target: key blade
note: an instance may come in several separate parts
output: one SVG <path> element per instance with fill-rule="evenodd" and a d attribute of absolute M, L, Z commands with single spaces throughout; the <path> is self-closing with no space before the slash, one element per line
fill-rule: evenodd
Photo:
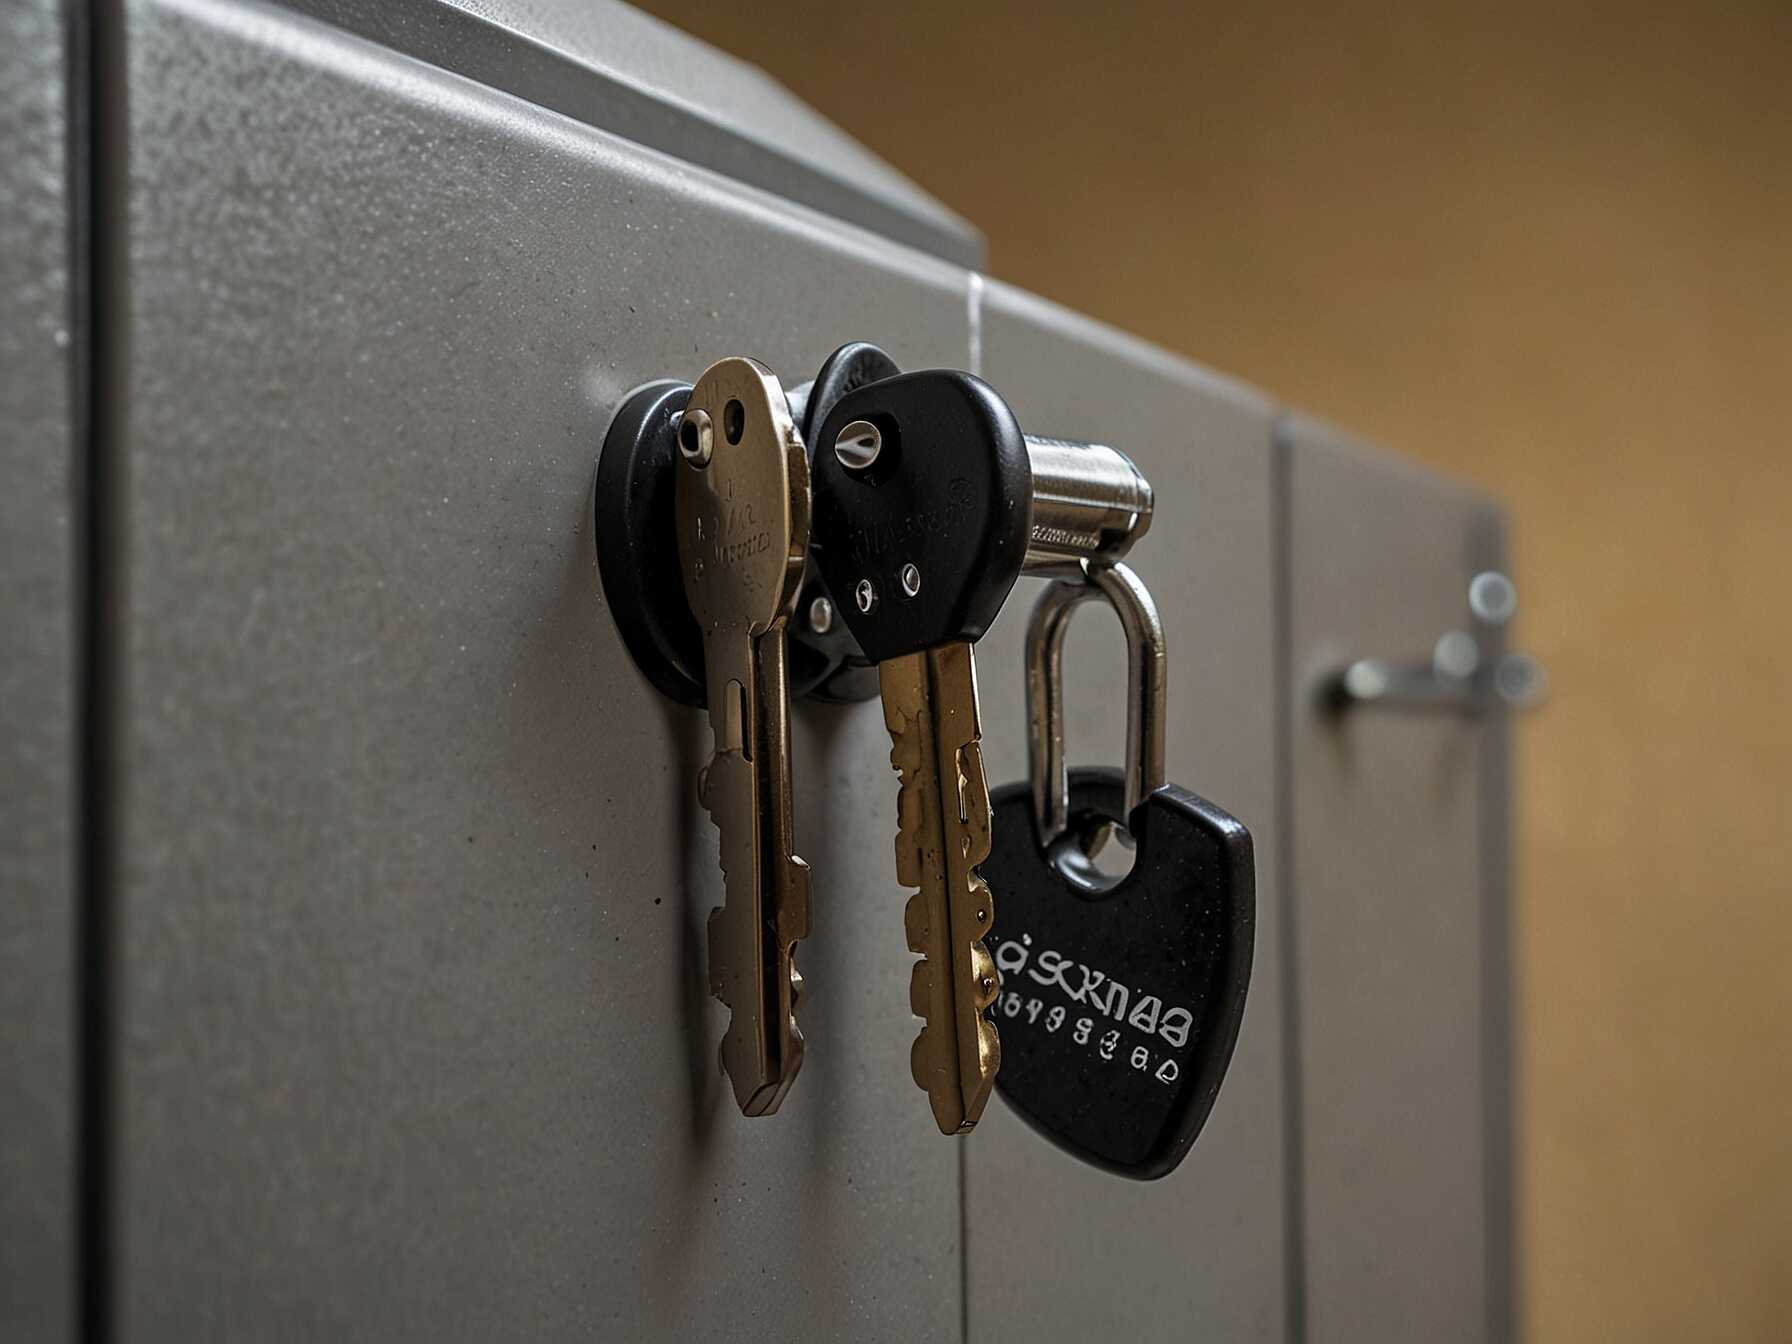
<path fill-rule="evenodd" d="M 886 723 L 892 738 L 891 763 L 900 775 L 896 856 L 899 883 L 919 888 L 904 910 L 909 948 L 922 956 L 911 975 L 911 1009 L 925 1021 L 910 1053 L 916 1083 L 926 1091 L 939 1128 L 947 1134 L 968 1132 L 981 1116 L 1000 1064 L 999 1037 L 985 1013 L 999 989 L 994 963 L 981 940 L 993 920 L 993 901 L 974 866 L 989 854 L 991 815 L 981 756 L 973 655 L 967 643 L 886 660 L 879 667 Z"/>
<path fill-rule="evenodd" d="M 794 851 L 788 710 L 787 651 L 785 632 L 781 624 L 756 642 L 757 682 L 760 693 L 754 754 L 760 794 L 759 811 L 764 885 L 760 900 L 761 975 L 763 1015 L 760 1026 L 769 1063 L 767 1086 L 755 1102 L 761 1109 L 742 1108 L 746 1114 L 769 1114 L 777 1108 L 801 1066 L 805 1041 L 796 1023 L 803 983 L 794 961 L 794 944 L 809 936 L 812 917 L 812 887 L 809 867 Z"/>
<path fill-rule="evenodd" d="M 927 653 L 938 729 L 939 777 L 955 786 L 944 794 L 943 822 L 949 886 L 948 913 L 953 961 L 959 1075 L 964 1101 L 963 1130 L 969 1130 L 981 1116 L 1000 1064 L 999 1035 L 987 1013 L 999 991 L 999 979 L 993 958 L 982 941 L 993 922 L 993 901 L 989 888 L 975 869 L 990 853 L 993 820 L 981 750 L 979 705 L 973 648 L 968 642 L 946 644 Z"/>
<path fill-rule="evenodd" d="M 795 1021 L 802 981 L 794 966 L 794 944 L 810 933 L 812 894 L 808 865 L 793 853 L 783 632 L 780 628 L 753 642 L 747 658 L 730 660 L 719 640 L 717 653 L 705 660 L 709 686 L 725 688 L 722 700 L 711 694 L 711 719 L 718 748 L 703 776 L 702 802 L 719 829 L 725 900 L 709 916 L 710 992 L 730 1009 L 730 1021 L 720 1047 L 720 1059 L 744 1115 L 774 1113 L 801 1066 L 804 1041 Z M 728 745 L 727 732 L 738 716 L 726 697 L 737 697 L 742 707 L 737 719 L 747 727 L 738 748 Z"/>
<path fill-rule="evenodd" d="M 775 1041 L 771 1039 L 765 1005 L 766 967 L 761 935 L 766 877 L 766 857 L 758 820 L 761 792 L 757 763 L 748 755 L 754 733 L 752 705 L 758 697 L 756 662 L 748 643 L 712 639 L 706 648 L 706 680 L 715 751 L 703 774 L 701 800 L 719 832 L 719 858 L 724 880 L 723 900 L 708 919 L 710 991 L 730 1010 L 730 1021 L 720 1046 L 720 1061 L 743 1113 L 763 1113 L 765 1099 L 779 1083 Z"/>

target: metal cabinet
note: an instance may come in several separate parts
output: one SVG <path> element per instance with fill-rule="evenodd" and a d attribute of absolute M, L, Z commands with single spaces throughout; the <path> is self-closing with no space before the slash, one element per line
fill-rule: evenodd
<path fill-rule="evenodd" d="M 781 370 L 813 370 L 843 334 L 876 330 L 905 362 L 962 363 L 968 325 L 965 272 L 311 20 L 259 9 L 183 2 L 130 8 L 129 433 L 119 790 L 119 1326 L 124 1338 L 948 1338 L 960 1322 L 957 1152 L 931 1131 L 908 1073 L 907 962 L 888 846 L 894 788 L 875 706 L 804 713 L 796 727 L 799 841 L 824 881 L 815 937 L 802 947 L 812 1048 L 800 1084 L 774 1122 L 742 1122 L 715 1070 L 722 1010 L 705 996 L 702 927 L 721 890 L 714 835 L 690 782 L 708 736 L 699 716 L 661 700 L 634 669 L 601 602 L 590 522 L 591 467 L 608 415 L 633 385 L 745 349 Z"/>
<path fill-rule="evenodd" d="M 0 1233 L 0 1335 L 72 1338 L 76 1272 L 119 1338 L 1026 1338 L 1497 1339 L 1507 1331 L 1503 735 L 1496 721 L 1328 715 L 1315 690 L 1345 656 L 1418 652 L 1459 614 L 1466 575 L 1499 559 L 1498 515 L 1483 501 L 1277 412 L 1265 396 L 981 276 L 977 233 L 754 73 L 616 5 L 123 0 L 97 66 L 68 55 L 52 7 L 9 10 L 3 136 L 45 153 L 0 156 L 9 287 L 6 450 L 9 790 L 0 949 L 9 1073 Z M 1227 1085 L 1189 1161 L 1162 1183 L 1130 1184 L 1073 1164 L 994 1103 L 967 1141 L 940 1139 L 909 1073 L 908 965 L 891 846 L 897 783 L 878 706 L 802 703 L 793 717 L 798 847 L 817 874 L 803 1074 L 775 1120 L 742 1121 L 715 1066 L 723 1010 L 706 996 L 704 919 L 720 894 L 714 830 L 693 799 L 707 724 L 649 689 L 616 636 L 594 570 L 591 468 L 608 417 L 634 385 L 748 352 L 795 383 L 847 338 L 874 339 L 904 363 L 980 370 L 1034 431 L 1111 441 L 1152 477 L 1160 512 L 1135 557 L 1171 637 L 1169 775 L 1241 816 L 1257 838 L 1255 978 Z M 1071 759 L 1112 763 L 1123 753 L 1123 654 L 1111 619 L 1090 611 L 1070 638 Z M 1036 584 L 1025 580 L 979 651 L 991 782 L 1025 772 L 1020 636 Z M 96 349 L 106 415 L 101 545 L 80 546 L 71 488 L 100 450 L 68 392 Z M 61 198 L 59 173 L 107 191 L 87 238 Z M 103 304 L 77 306 L 73 241 L 89 247 Z M 76 1036 L 76 961 L 106 1016 Z M 82 1100 L 90 1144 L 76 1150 L 76 1072 L 104 1084 Z M 101 109 L 102 163 L 76 130 Z M 100 649 L 83 706 L 77 652 Z M 77 1258 L 110 1246 L 110 1277 Z"/>
<path fill-rule="evenodd" d="M 0 9 L 0 330 L 0 615 L 5 634 L 0 659 L 0 1097 L 0 1337 L 56 1339 L 72 1330 L 77 1201 L 77 1082 L 78 836 L 80 639 L 76 616 L 82 484 L 75 417 L 78 390 L 73 325 L 78 292 L 72 257 L 77 219 L 69 197 L 68 55 L 60 8 L 47 0 L 29 0 Z"/>
<path fill-rule="evenodd" d="M 1440 635 L 1467 624 L 1470 579 L 1502 565 L 1502 518 L 1485 499 L 1304 417 L 1290 417 L 1282 431 L 1288 659 L 1286 882 L 1290 900 L 1300 1198 L 1306 1340 L 1496 1340 L 1511 1335 L 1507 914 L 1504 889 L 1504 724 L 1490 704 L 1421 712 L 1364 706 L 1341 711 L 1329 697 L 1333 677 L 1359 657 L 1424 662 Z"/>
<path fill-rule="evenodd" d="M 1253 830 L 1258 858 L 1257 944 L 1245 1020 L 1221 1098 L 1188 1160 L 1166 1180 L 1145 1184 L 1123 1181 L 1067 1159 L 996 1102 L 965 1148 L 971 1333 L 983 1338 L 1182 1338 L 1195 1326 L 1205 1338 L 1270 1340 L 1284 1338 L 1283 1097 L 1276 889 L 1273 684 L 1272 407 L 1260 395 L 1009 287 L 991 284 L 982 311 L 982 371 L 1009 399 L 1028 430 L 1121 444 L 1154 483 L 1157 511 L 1153 526 L 1129 558 L 1158 603 L 1169 643 L 1168 777 L 1223 804 Z M 1125 652 L 1114 617 L 1091 608 L 1073 627 L 1067 646 L 1068 754 L 1073 763 L 1116 764 L 1125 754 Z M 988 766 L 994 782 L 1022 778 L 1027 770 L 1022 637 L 1038 581 L 1025 580 L 978 649 Z"/>

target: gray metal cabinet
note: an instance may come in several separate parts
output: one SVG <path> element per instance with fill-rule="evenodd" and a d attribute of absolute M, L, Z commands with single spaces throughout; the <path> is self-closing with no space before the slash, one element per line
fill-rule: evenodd
<path fill-rule="evenodd" d="M 78 298 L 71 258 L 76 218 L 69 199 L 67 52 L 60 8 L 47 0 L 29 0 L 0 8 L 0 573 L 4 645 L 0 663 L 0 1088 L 0 1337 L 56 1339 L 72 1329 L 76 1218 L 77 950 L 78 627 L 76 623 L 79 473 L 75 423 L 74 305 Z"/>
<path fill-rule="evenodd" d="M 1144 1184 L 1121 1180 L 1066 1159 L 996 1102 L 965 1150 L 971 1332 L 980 1338 L 1182 1338 L 1274 1340 L 1284 1337 L 1283 1112 L 1275 837 L 1273 647 L 1271 407 L 1260 395 L 1004 285 L 991 285 L 982 312 L 982 367 L 1031 432 L 1097 439 L 1122 446 L 1154 483 L 1157 511 L 1152 529 L 1129 558 L 1156 598 L 1169 642 L 1169 778 L 1220 802 L 1253 829 L 1259 888 L 1256 953 L 1245 1021 L 1221 1098 L 1190 1158 L 1166 1180 Z M 1067 646 L 1068 755 L 1073 764 L 1118 764 L 1125 752 L 1125 655 L 1117 621 L 1096 604 L 1078 616 Z M 1024 778 L 1027 763 L 1021 639 L 1038 582 L 1025 580 L 979 648 L 987 759 L 993 782 Z"/>
<path fill-rule="evenodd" d="M 722 1010 L 704 994 L 703 920 L 720 895 L 714 834 L 691 785 L 708 734 L 698 715 L 663 702 L 634 669 L 599 598 L 590 517 L 592 463 L 607 417 L 632 385 L 745 349 L 781 370 L 813 370 L 842 334 L 876 329 L 908 363 L 962 363 L 968 343 L 964 272 L 309 19 L 240 6 L 149 2 L 130 8 L 129 507 L 120 773 L 119 1322 L 123 1338 L 947 1338 L 960 1322 L 957 1153 L 932 1130 L 908 1073 L 907 962 L 888 846 L 895 787 L 875 706 L 804 713 L 796 724 L 799 842 L 823 880 L 815 937 L 803 946 L 812 1048 L 800 1084 L 774 1122 L 741 1121 L 715 1069 Z"/>
<path fill-rule="evenodd" d="M 1326 715 L 1316 691 L 1348 656 L 1421 654 L 1460 614 L 1467 575 L 1499 560 L 1499 517 L 1484 501 L 1277 412 L 1264 396 L 981 276 L 977 233 L 753 72 L 619 6 L 431 0 L 121 0 L 102 63 L 66 52 L 53 6 L 8 9 L 1 131 L 6 235 L 4 341 L 8 789 L 0 963 L 8 1076 L 0 1215 L 0 1335 L 72 1339 L 79 1255 L 111 1247 L 111 1275 L 79 1261 L 93 1321 L 124 1339 L 841 1338 L 1462 1339 L 1509 1333 L 1502 730 L 1497 721 Z M 1189 1161 L 1155 1185 L 1103 1177 L 1054 1151 L 995 1102 L 968 1140 L 940 1139 L 909 1073 L 908 965 L 891 847 L 897 783 L 878 706 L 800 704 L 793 718 L 798 846 L 817 874 L 803 1075 L 774 1120 L 741 1120 L 715 1067 L 723 1010 L 705 995 L 704 918 L 720 897 L 714 832 L 693 798 L 707 724 L 652 692 L 619 642 L 596 579 L 589 489 L 602 429 L 629 388 L 747 352 L 795 383 L 848 338 L 875 339 L 907 366 L 970 366 L 994 381 L 1034 432 L 1104 439 L 1136 458 L 1157 487 L 1158 521 L 1135 555 L 1171 638 L 1169 774 L 1248 822 L 1259 862 L 1255 975 L 1229 1080 Z M 1069 641 L 1072 761 L 1122 757 L 1124 656 L 1115 621 L 1090 609 Z M 1025 772 L 1020 637 L 1037 584 L 1025 581 L 978 652 L 992 782 Z M 86 329 L 64 179 L 92 186 L 105 170 L 106 206 L 90 223 L 106 330 Z M 105 467 L 99 544 L 83 548 L 74 484 L 94 461 Z M 105 427 L 84 426 L 72 389 L 97 350 Z M 100 165 L 57 99 L 102 117 Z M 76 1031 L 77 965 L 107 1012 Z M 80 650 L 100 675 L 83 706 Z"/>
<path fill-rule="evenodd" d="M 1359 707 L 1342 713 L 1327 705 L 1327 685 L 1347 663 L 1362 656 L 1424 662 L 1441 634 L 1467 624 L 1469 579 L 1502 564 L 1501 517 L 1482 497 L 1386 456 L 1315 421 L 1294 417 L 1284 426 L 1289 706 L 1287 761 L 1291 806 L 1286 844 L 1294 953 L 1302 1235 L 1305 1263 L 1305 1337 L 1313 1342 L 1499 1339 L 1510 1334 L 1506 913 L 1499 860 L 1504 846 L 1503 722 L 1496 716 Z"/>

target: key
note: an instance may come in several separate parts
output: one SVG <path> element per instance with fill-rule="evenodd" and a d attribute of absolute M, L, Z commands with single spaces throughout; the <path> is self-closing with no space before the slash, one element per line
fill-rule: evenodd
<path fill-rule="evenodd" d="M 793 853 L 785 627 L 801 581 L 809 536 L 810 491 L 807 459 L 779 383 L 769 370 L 747 358 L 716 362 L 696 383 L 680 422 L 675 514 L 679 557 L 687 599 L 701 631 L 713 754 L 699 779 L 699 798 L 719 829 L 725 900 L 708 919 L 710 989 L 731 1011 L 719 1056 L 743 1114 L 758 1116 L 775 1112 L 802 1064 L 803 1040 L 795 1019 L 802 985 L 793 960 L 794 945 L 810 932 L 811 894 L 808 866 Z"/>
<path fill-rule="evenodd" d="M 976 872 L 991 845 L 991 811 L 981 752 L 973 645 L 994 619 L 1020 571 L 1030 538 L 1031 476 L 1026 445 L 1012 414 L 991 388 L 966 373 L 932 371 L 891 377 L 850 392 L 835 405 L 821 428 L 815 460 L 814 558 L 865 655 L 876 664 L 893 765 L 900 777 L 895 848 L 898 883 L 918 889 L 904 910 L 908 946 L 921 957 L 911 974 L 911 1008 L 924 1022 L 910 1052 L 913 1073 L 943 1134 L 968 1133 L 982 1114 L 1000 1065 L 1000 1037 L 986 1014 L 999 989 L 996 967 L 984 943 L 996 913 L 988 886 Z"/>

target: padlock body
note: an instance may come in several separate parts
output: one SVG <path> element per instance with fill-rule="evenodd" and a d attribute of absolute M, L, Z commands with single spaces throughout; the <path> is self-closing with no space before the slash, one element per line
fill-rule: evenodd
<path fill-rule="evenodd" d="M 1117 769 L 1085 768 L 1069 772 L 1070 828 L 1043 850 L 1037 841 L 1030 788 L 1021 782 L 995 792 L 993 849 L 982 870 L 994 894 L 995 920 L 988 942 L 1003 978 L 993 1017 L 1001 1034 L 1003 1061 L 996 1086 L 1006 1102 L 1041 1135 L 1095 1166 L 1140 1180 L 1163 1177 L 1185 1157 L 1211 1111 L 1236 1043 L 1249 983 L 1254 937 L 1255 885 L 1252 841 L 1246 826 L 1216 806 L 1172 784 L 1153 790 L 1126 821 L 1136 847 L 1132 869 L 1116 882 L 1106 883 L 1084 850 L 1085 838 L 1122 815 L 1125 781 Z"/>

